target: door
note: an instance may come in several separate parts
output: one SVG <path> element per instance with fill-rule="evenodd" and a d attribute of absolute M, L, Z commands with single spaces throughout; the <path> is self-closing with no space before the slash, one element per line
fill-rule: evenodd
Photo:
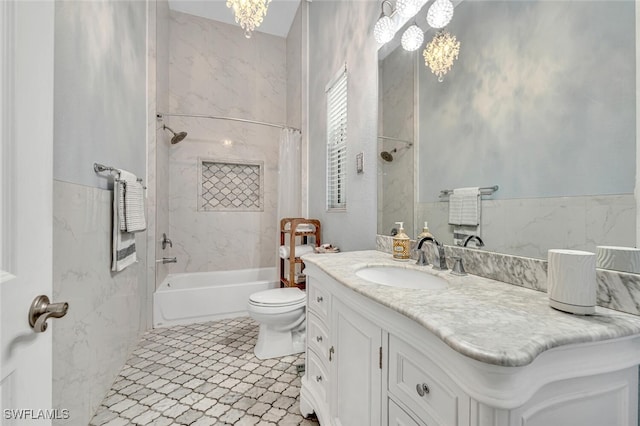
<path fill-rule="evenodd" d="M 54 1 L 17 1 L 0 1 L 0 352 L 0 425 L 33 424 L 50 424 L 52 392 L 51 368 L 52 362 L 52 334 L 50 330 L 42 333 L 35 333 L 28 323 L 28 311 L 33 300 L 40 294 L 51 296 L 52 286 L 52 161 L 53 135 L 53 67 Z"/>
<path fill-rule="evenodd" d="M 382 375 L 381 360 L 382 330 L 338 300 L 334 298 L 332 310 L 332 345 L 335 349 L 332 365 L 330 399 L 331 411 L 334 416 L 334 425 L 339 426 L 363 425 L 374 426 L 381 424 L 381 386 Z"/>

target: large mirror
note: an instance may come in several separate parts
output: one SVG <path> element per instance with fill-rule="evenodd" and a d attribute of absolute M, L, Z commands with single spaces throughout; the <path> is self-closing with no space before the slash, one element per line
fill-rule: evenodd
<path fill-rule="evenodd" d="M 440 191 L 457 188 L 500 186 L 497 192 L 482 196 L 479 228 L 474 228 L 490 251 L 545 259 L 549 248 L 567 248 L 595 251 L 597 245 L 636 246 L 636 202 L 634 196 L 636 165 L 636 56 L 635 1 L 464 1 L 458 4 L 448 29 L 461 43 L 459 58 L 441 83 L 424 64 L 421 51 L 434 35 L 433 29 L 425 34 L 425 42 L 417 52 L 407 52 L 391 43 L 379 51 L 379 81 L 378 234 L 389 235 L 396 221 L 404 221 L 407 233 L 414 238 L 427 220 L 432 233 L 445 244 L 453 244 L 454 226 L 449 224 L 449 197 Z M 395 45 L 402 34 L 402 29 L 396 35 Z"/>

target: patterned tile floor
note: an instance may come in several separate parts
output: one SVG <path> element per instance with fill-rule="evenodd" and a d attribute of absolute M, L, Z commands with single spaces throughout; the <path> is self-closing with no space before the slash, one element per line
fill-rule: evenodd
<path fill-rule="evenodd" d="M 300 375 L 296 370 L 296 365 L 304 363 L 304 354 L 260 361 L 252 354 L 259 326 L 250 317 L 151 330 L 144 335 L 136 349 L 128 360 L 90 423 L 91 426 L 150 425 L 156 426 L 173 425 L 265 425 L 290 426 L 319 424 L 315 419 L 304 419 L 299 412 Z"/>

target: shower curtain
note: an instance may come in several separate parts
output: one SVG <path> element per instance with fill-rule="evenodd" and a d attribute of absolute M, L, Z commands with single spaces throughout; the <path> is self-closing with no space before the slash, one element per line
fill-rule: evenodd
<path fill-rule="evenodd" d="M 295 217 L 300 217 L 301 213 L 301 132 L 296 130 L 286 128 L 281 131 L 279 148 L 278 189 L 277 220 L 276 229 L 277 229 L 276 246 L 276 269 L 280 264 L 279 250 L 280 244 L 280 221 L 282 218 Z"/>
<path fill-rule="evenodd" d="M 279 149 L 279 160 L 278 205 L 277 209 L 278 231 L 280 219 L 287 217 L 300 217 L 301 213 L 301 133 L 297 130 L 285 128 L 281 131 Z"/>

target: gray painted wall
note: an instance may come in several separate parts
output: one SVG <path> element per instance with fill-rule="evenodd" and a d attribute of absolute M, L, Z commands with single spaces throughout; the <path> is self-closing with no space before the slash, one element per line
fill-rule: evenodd
<path fill-rule="evenodd" d="M 426 67 L 422 66 L 420 80 L 421 133 L 419 202 L 437 201 L 440 189 L 470 186 L 501 185 L 494 198 L 522 198 L 633 193 L 635 174 L 635 26 L 634 1 L 564 2 L 464 1 L 457 9 L 449 29 L 461 42 L 460 58 L 441 84 Z"/>
<path fill-rule="evenodd" d="M 54 178 L 63 181 L 107 189 L 109 180 L 94 173 L 92 166 L 94 162 L 126 169 L 141 177 L 145 177 L 146 145 L 146 1 L 110 1 L 92 2 L 72 0 L 56 2 L 55 48 L 54 129 Z"/>
<path fill-rule="evenodd" d="M 309 4 L 309 123 L 308 127 L 309 147 L 309 217 L 320 218 L 323 226 L 323 241 L 339 246 L 342 250 L 375 249 L 376 219 L 376 172 L 377 94 L 378 90 L 377 75 L 377 45 L 372 34 L 373 26 L 380 13 L 379 2 L 361 1 L 315 1 Z M 348 71 L 348 89 L 347 206 L 347 212 L 326 212 L 326 104 L 325 87 L 346 62 Z M 357 175 L 355 171 L 356 156 L 360 151 L 364 153 L 364 174 Z"/>

